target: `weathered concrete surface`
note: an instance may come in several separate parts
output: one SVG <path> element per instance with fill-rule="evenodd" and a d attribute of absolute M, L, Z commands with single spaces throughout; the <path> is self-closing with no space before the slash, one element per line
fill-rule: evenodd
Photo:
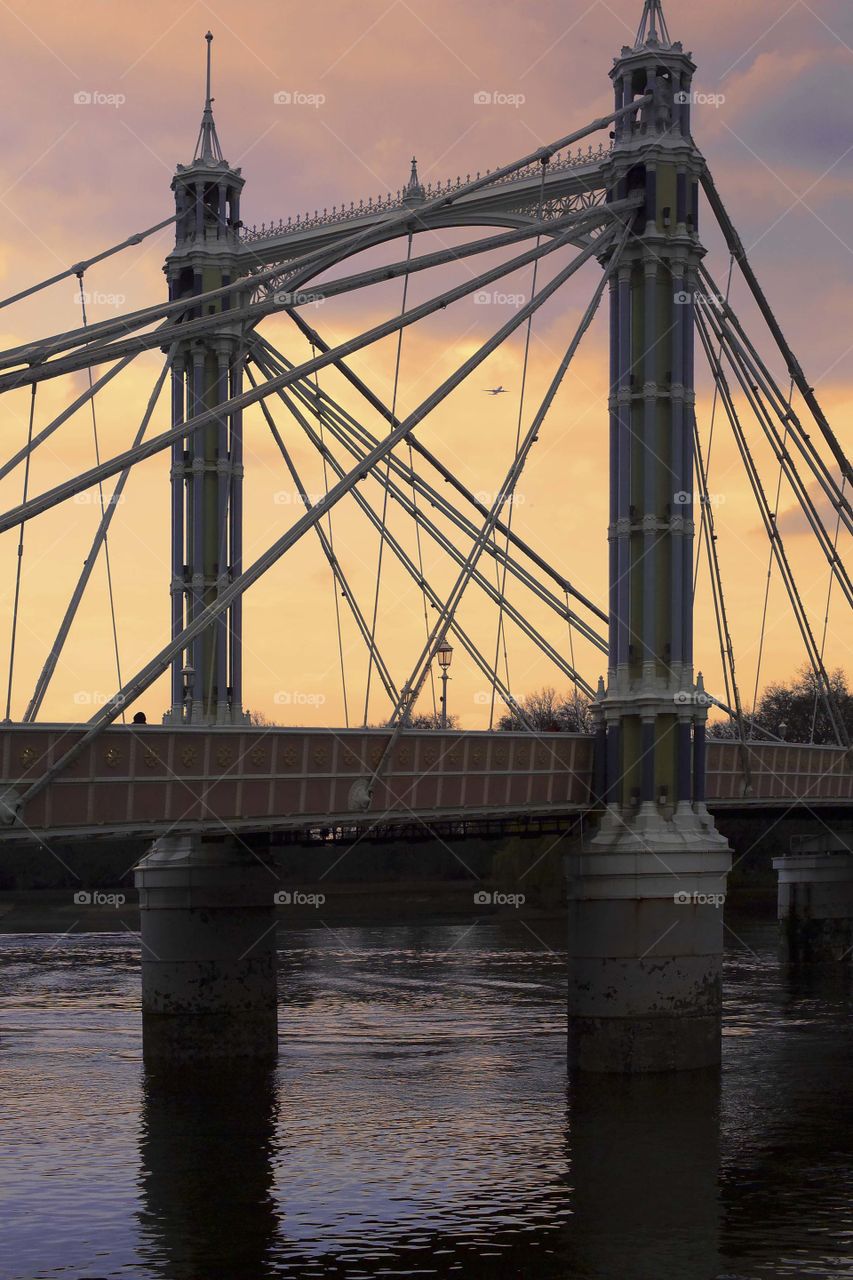
<path fill-rule="evenodd" d="M 774 859 L 773 865 L 778 874 L 778 914 L 782 945 L 788 959 L 794 963 L 813 963 L 849 961 L 853 955 L 853 849 L 841 839 L 827 835 L 800 842 L 799 851 Z"/>
<path fill-rule="evenodd" d="M 276 931 L 274 901 L 276 878 L 261 861 L 229 839 L 203 843 L 198 837 L 169 837 L 158 841 L 134 873 L 139 892 L 142 950 L 142 998 L 146 1054 L 186 1057 L 241 1056 L 275 1053 L 276 1036 Z"/>
<path fill-rule="evenodd" d="M 611 814 L 588 846 L 576 845 L 566 858 L 569 907 L 568 1056 L 570 1069 L 583 1072 L 638 1073 L 705 1068 L 719 1063 L 721 1052 L 723 913 L 726 879 L 731 860 L 728 844 L 702 815 L 682 815 L 677 822 L 650 814 L 640 829 Z"/>

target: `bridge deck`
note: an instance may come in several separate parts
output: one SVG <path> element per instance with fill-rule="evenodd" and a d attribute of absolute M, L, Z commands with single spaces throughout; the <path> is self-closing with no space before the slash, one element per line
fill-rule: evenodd
<path fill-rule="evenodd" d="M 297 829 L 339 823 L 407 823 L 481 818 L 569 816 L 591 808 L 593 740 L 583 735 L 514 733 L 407 731 L 401 737 L 367 814 L 352 809 L 350 787 L 376 767 L 388 738 L 388 731 L 279 728 L 193 730 L 128 726 L 108 729 L 23 811 L 24 826 L 2 831 L 0 839 L 17 841 L 48 836 L 137 834 L 222 828 L 248 831 Z M 853 774 L 843 751 L 828 747 L 757 745 L 749 748 L 753 793 L 745 797 L 741 753 L 737 743 L 717 742 L 708 748 L 707 789 L 709 807 L 853 804 Z M 6 726 L 0 729 L 1 788 L 22 791 L 81 737 L 83 725 Z"/>

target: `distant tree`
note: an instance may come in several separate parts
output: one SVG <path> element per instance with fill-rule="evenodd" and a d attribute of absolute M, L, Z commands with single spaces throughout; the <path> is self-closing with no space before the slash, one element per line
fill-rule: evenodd
<path fill-rule="evenodd" d="M 590 700 L 574 691 L 559 695 L 554 688 L 548 686 L 527 695 L 517 702 L 525 718 L 507 710 L 498 723 L 498 728 L 503 731 L 522 730 L 526 727 L 525 720 L 535 729 L 544 732 L 590 733 L 594 732 Z"/>
<path fill-rule="evenodd" d="M 280 722 L 270 719 L 262 712 L 248 710 L 246 713 L 249 724 L 255 727 L 260 727 L 264 728 L 271 727 L 280 727 Z"/>
<path fill-rule="evenodd" d="M 406 726 L 413 729 L 432 730 L 441 729 L 441 713 L 420 713 L 411 716 Z M 447 716 L 447 729 L 459 729 L 459 716 L 450 712 Z"/>
<path fill-rule="evenodd" d="M 832 744 L 837 741 L 824 698 L 812 668 L 804 665 L 790 684 L 774 683 L 767 686 L 759 699 L 754 716 L 745 716 L 746 737 L 764 739 L 765 731 L 788 741 L 805 743 Z M 839 668 L 828 674 L 836 711 L 846 726 L 848 735 L 853 739 L 853 697 L 845 673 Z M 738 739 L 737 723 L 729 719 L 708 723 L 708 735 L 718 739 Z"/>

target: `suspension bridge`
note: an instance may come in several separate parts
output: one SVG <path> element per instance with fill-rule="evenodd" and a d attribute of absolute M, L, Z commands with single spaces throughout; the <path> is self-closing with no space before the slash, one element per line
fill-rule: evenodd
<path fill-rule="evenodd" d="M 613 111 L 495 170 L 424 186 L 415 160 L 399 193 L 246 228 L 240 215 L 244 178 L 223 156 L 212 109 L 209 32 L 205 105 L 193 159 L 174 172 L 174 215 L 0 304 L 7 308 L 70 277 L 82 284 L 89 269 L 172 225 L 176 242 L 166 261 L 167 301 L 51 335 L 0 352 L 0 393 L 30 389 L 28 442 L 1 465 L 0 478 L 22 472 L 22 501 L 0 516 L 0 530 L 19 538 L 6 719 L 0 730 L 0 839 L 7 843 L 128 833 L 157 840 L 137 872 L 143 918 L 143 1007 L 163 1027 L 175 1015 L 256 1014 L 268 1032 L 274 993 L 270 880 L 247 836 L 293 831 L 357 843 L 390 826 L 563 832 L 586 818 L 567 858 L 570 910 L 570 1059 L 582 1068 L 626 1071 L 702 1065 L 719 1058 L 721 910 L 731 854 L 713 819 L 725 807 L 821 812 L 853 803 L 853 768 L 845 718 L 824 660 L 830 603 L 848 609 L 853 593 L 841 549 L 853 530 L 849 462 L 767 299 L 692 131 L 694 61 L 669 33 L 659 0 L 645 0 L 637 36 L 612 62 Z M 706 434 L 696 412 L 696 355 L 714 380 L 714 413 L 728 425 L 766 535 L 769 569 L 783 586 L 833 744 L 791 743 L 753 723 L 740 692 L 717 545 Z M 109 554 L 109 531 L 134 468 L 157 455 L 169 464 L 171 558 L 169 640 L 83 726 L 38 719 L 95 565 Z M 311 729 L 253 726 L 243 704 L 243 595 L 310 534 L 335 585 L 337 628 L 348 611 L 369 662 L 363 727 Z M 609 582 L 604 608 L 513 528 L 512 497 L 579 347 L 602 304 L 609 310 Z M 523 416 L 500 490 L 486 503 L 419 437 L 418 428 L 516 332 L 526 339 L 521 401 L 534 316 L 585 269 L 594 279 L 588 302 L 536 410 Z M 20 722 L 11 718 L 16 632 L 28 521 L 94 489 L 102 518 Z M 132 363 L 148 350 L 166 356 L 129 447 L 33 496 L 29 489 L 30 457 L 83 407 Z M 404 332 L 525 267 L 533 274 L 529 298 L 410 412 L 397 414 Z M 252 563 L 244 563 L 244 412 L 256 405 L 305 510 Z M 516 628 L 592 706 L 593 734 L 544 734 L 530 721 L 499 663 L 504 629 Z M 412 726 L 451 640 L 510 711 L 512 733 Z M 378 643 L 383 565 L 395 561 L 423 600 L 424 647 L 405 671 Z M 780 485 L 788 485 L 827 568 L 827 614 L 822 633 L 805 606 L 778 517 Z M 304 316 L 317 299 L 362 297 L 386 282 L 401 281 L 402 303 L 393 315 L 336 344 Z M 358 599 L 333 525 L 333 512 L 350 502 L 380 547 L 373 599 Z M 707 692 L 694 658 L 694 597 L 698 555 L 708 557 L 723 688 Z M 706 266 L 699 219 L 714 218 L 761 322 L 754 333 Z M 397 339 L 393 395 L 388 403 L 355 371 L 350 358 L 388 338 Z M 460 603 L 473 591 L 492 603 L 499 633 L 494 654 L 484 652 L 460 620 Z M 41 384 L 86 370 L 89 385 L 46 425 L 36 425 Z M 568 627 L 569 651 L 553 643 L 516 602 L 521 588 Z M 164 675 L 169 699 L 161 724 L 118 724 Z M 427 579 L 421 549 L 426 540 L 444 551 L 456 574 L 449 592 Z M 853 919 L 853 872 L 844 853 L 832 864 L 840 915 Z M 323 462 L 324 493 L 312 495 L 297 463 L 296 438 Z M 293 322 L 294 349 L 280 351 L 261 330 L 272 316 Z M 355 269 L 348 260 L 399 240 L 398 260 Z M 461 243 L 418 251 L 417 238 L 448 229 L 471 231 Z M 607 677 L 575 666 L 574 639 L 599 652 Z M 730 716 L 731 741 L 705 741 L 710 708 Z M 381 728 L 367 727 L 371 679 L 388 701 Z M 414 556 L 387 519 L 390 503 L 416 530 Z M 333 369 L 364 412 L 354 413 L 319 375 Z M 412 304 L 408 283 L 421 274 L 443 286 Z M 170 426 L 150 434 L 160 400 L 169 395 Z M 775 460 L 771 477 L 759 473 L 757 439 Z M 461 264 L 465 277 L 446 288 L 444 269 Z M 365 477 L 380 485 L 380 502 L 365 497 Z M 780 358 L 789 376 L 784 386 L 770 369 Z"/>

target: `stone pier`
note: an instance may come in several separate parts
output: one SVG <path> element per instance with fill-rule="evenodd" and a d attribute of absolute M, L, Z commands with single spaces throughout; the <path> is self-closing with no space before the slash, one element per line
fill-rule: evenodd
<path fill-rule="evenodd" d="M 275 878 L 262 862 L 232 839 L 203 840 L 199 837 L 185 836 L 159 839 L 134 873 L 139 892 L 142 948 L 142 998 L 145 1058 L 168 1057 L 201 1058 L 275 1055 L 277 1044 L 276 932 L 274 905 Z"/>
<path fill-rule="evenodd" d="M 778 914 L 782 944 L 788 959 L 794 963 L 837 962 L 853 958 L 853 849 L 850 842 L 827 831 L 819 835 L 794 838 L 792 853 L 772 860 L 778 875 Z"/>

